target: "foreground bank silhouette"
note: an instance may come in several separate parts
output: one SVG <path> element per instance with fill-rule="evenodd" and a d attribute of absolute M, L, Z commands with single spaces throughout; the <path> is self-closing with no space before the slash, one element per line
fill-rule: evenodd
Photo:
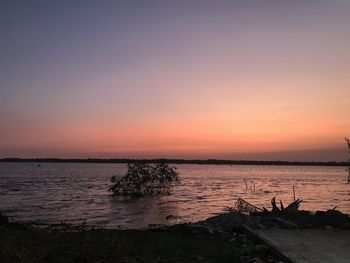
<path fill-rule="evenodd" d="M 108 189 L 115 195 L 141 196 L 148 195 L 159 195 L 170 194 L 173 186 L 180 182 L 180 178 L 178 173 L 175 167 L 170 167 L 166 164 L 162 163 L 156 164 L 151 164 L 143 162 L 138 162 L 136 163 L 128 163 L 128 170 L 125 176 L 119 177 L 113 176 L 110 181 L 114 184 Z"/>

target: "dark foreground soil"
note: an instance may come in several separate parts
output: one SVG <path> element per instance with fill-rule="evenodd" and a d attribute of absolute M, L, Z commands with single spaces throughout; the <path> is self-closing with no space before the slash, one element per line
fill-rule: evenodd
<path fill-rule="evenodd" d="M 0 214 L 0 263 L 21 262 L 29 263 L 40 262 L 46 263 L 55 262 L 69 263 L 74 262 L 80 263 L 125 262 L 221 262 L 272 263 L 282 262 L 272 256 L 268 247 L 248 239 L 245 231 L 246 227 L 254 229 L 304 228 L 333 229 L 350 229 L 350 216 L 335 210 L 312 212 L 305 211 L 289 214 L 264 212 L 247 215 L 235 212 L 225 213 L 196 223 L 182 224 L 155 229 L 141 230 L 86 229 L 84 226 L 74 227 L 64 224 L 56 225 L 43 229 L 22 223 L 10 222 L 6 216 Z"/>
<path fill-rule="evenodd" d="M 77 232 L 54 232 L 46 230 L 24 228 L 17 224 L 0 224 L 0 263 L 19 262 L 43 262 L 47 263 L 52 262 L 63 262 L 67 263 L 72 262 L 144 262 L 242 262 L 242 252 L 239 242 L 229 242 L 229 237 L 225 237 L 214 233 L 209 233 L 205 231 L 194 231 L 190 227 L 182 225 L 156 230 L 85 230 Z"/>

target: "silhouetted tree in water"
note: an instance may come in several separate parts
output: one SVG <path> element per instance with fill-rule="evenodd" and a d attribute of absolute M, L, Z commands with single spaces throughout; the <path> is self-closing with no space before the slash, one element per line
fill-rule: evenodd
<path fill-rule="evenodd" d="M 114 176 L 110 179 L 113 184 L 109 189 L 109 191 L 112 191 L 114 195 L 129 195 L 133 196 L 150 195 L 155 195 L 170 194 L 172 189 L 174 185 L 180 183 L 180 178 L 178 173 L 175 167 L 170 167 L 166 164 L 162 163 L 153 165 L 148 163 L 143 162 L 139 162 L 135 163 L 129 163 L 127 174 L 119 178 Z"/>

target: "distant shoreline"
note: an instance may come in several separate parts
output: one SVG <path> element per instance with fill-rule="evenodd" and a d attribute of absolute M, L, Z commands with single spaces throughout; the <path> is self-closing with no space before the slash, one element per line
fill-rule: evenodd
<path fill-rule="evenodd" d="M 111 159 L 87 158 L 88 159 L 72 159 L 50 158 L 1 158 L 0 162 L 30 162 L 35 163 L 35 162 L 58 163 L 134 163 L 140 161 L 150 163 L 158 163 L 163 162 L 171 164 L 188 164 L 211 165 L 275 165 L 308 166 L 346 166 L 350 165 L 346 162 L 336 162 L 332 161 L 328 162 L 313 162 L 291 161 L 267 161 L 245 160 L 231 160 L 209 159 L 201 160 L 203 159 L 188 159 L 190 160 L 182 159 L 129 159 L 125 158 Z"/>

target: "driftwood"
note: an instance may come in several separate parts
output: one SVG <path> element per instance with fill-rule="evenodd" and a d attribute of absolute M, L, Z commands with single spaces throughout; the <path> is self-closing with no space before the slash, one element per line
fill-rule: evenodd
<path fill-rule="evenodd" d="M 239 212 L 248 213 L 259 212 L 263 211 L 262 209 L 256 206 L 251 204 L 245 200 L 241 198 L 238 198 L 235 204 L 235 209 Z"/>
<path fill-rule="evenodd" d="M 291 203 L 285 208 L 281 200 L 280 201 L 280 208 L 276 205 L 276 201 L 274 196 L 271 201 L 272 206 L 272 210 L 271 212 L 276 214 L 277 213 L 294 213 L 298 212 L 298 211 L 300 204 L 303 200 L 299 199 L 296 200 Z M 265 212 L 269 212 L 268 211 L 265 207 L 264 210 Z"/>
<path fill-rule="evenodd" d="M 284 228 L 317 228 L 322 227 L 328 229 L 338 228 L 343 229 L 350 229 L 350 215 L 344 214 L 336 209 L 336 207 L 330 210 L 324 211 L 318 211 L 314 212 L 299 210 L 299 207 L 303 200 L 299 199 L 292 202 L 287 206 L 284 206 L 282 201 L 276 202 L 275 196 L 271 201 L 272 206 L 271 210 L 264 207 L 261 209 L 240 198 L 236 201 L 235 206 L 229 209 L 230 213 L 207 220 L 219 225 L 226 224 L 231 226 L 229 227 L 245 224 L 256 229 L 266 229 L 271 227 Z"/>
<path fill-rule="evenodd" d="M 291 203 L 286 207 L 284 206 L 282 201 L 280 199 L 280 207 L 277 206 L 275 197 L 271 198 L 272 210 L 270 211 L 264 207 L 262 209 L 252 204 L 241 198 L 238 198 L 233 208 L 227 208 L 228 211 L 236 211 L 242 213 L 257 213 L 264 212 L 262 213 L 282 214 L 297 213 L 299 210 L 300 203 L 304 200 L 298 199 L 296 200 Z"/>

